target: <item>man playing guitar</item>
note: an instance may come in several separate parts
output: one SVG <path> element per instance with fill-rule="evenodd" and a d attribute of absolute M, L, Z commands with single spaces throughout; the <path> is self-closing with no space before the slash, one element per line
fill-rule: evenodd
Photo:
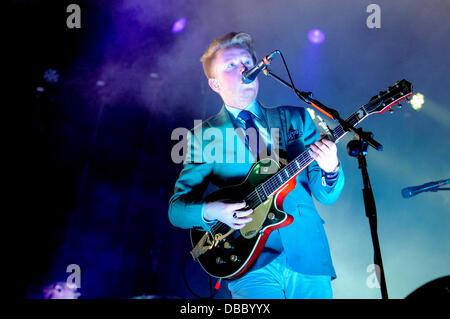
<path fill-rule="evenodd" d="M 322 220 L 315 209 L 312 196 L 322 203 L 331 204 L 339 197 L 344 185 L 344 175 L 338 158 L 336 144 L 320 135 L 307 111 L 301 107 L 282 106 L 270 109 L 271 114 L 276 112 L 283 142 L 280 148 L 288 162 L 309 147 L 314 161 L 291 180 L 286 187 L 282 200 L 276 202 L 287 214 L 292 215 L 293 221 L 289 226 L 277 229 L 271 232 L 256 262 L 243 274 L 229 282 L 228 286 L 233 298 L 250 298 L 267 299 L 292 298 L 296 299 L 311 298 L 332 298 L 331 280 L 336 277 Z M 258 156 L 250 156 L 251 160 L 247 163 L 238 163 L 226 161 L 207 161 L 203 155 L 207 142 L 202 143 L 191 133 L 187 149 L 193 151 L 192 155 L 189 151 L 184 161 L 184 166 L 176 183 L 174 195 L 170 198 L 169 217 L 173 225 L 182 228 L 199 228 L 209 231 L 218 221 L 235 230 L 240 230 L 253 220 L 253 209 L 249 207 L 245 201 L 231 202 L 224 200 L 205 201 L 204 196 L 209 183 L 219 187 L 224 187 L 237 180 L 245 178 Z M 232 32 L 214 40 L 201 59 L 210 88 L 222 98 L 224 105 L 218 114 L 202 123 L 201 129 L 214 128 L 222 129 L 243 127 L 249 118 L 258 132 L 259 136 L 268 146 L 271 142 L 270 135 L 273 122 L 268 121 L 269 108 L 265 107 L 257 99 L 259 85 L 257 79 L 246 85 L 242 80 L 242 74 L 257 63 L 251 36 L 245 33 Z M 222 142 L 226 154 L 238 152 L 235 143 Z"/>

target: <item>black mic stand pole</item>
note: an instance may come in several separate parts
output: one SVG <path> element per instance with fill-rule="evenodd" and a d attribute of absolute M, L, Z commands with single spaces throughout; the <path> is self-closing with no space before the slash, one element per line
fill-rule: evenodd
<path fill-rule="evenodd" d="M 361 128 L 357 128 L 341 118 L 336 110 L 327 107 L 311 97 L 311 92 L 302 92 L 298 90 L 293 86 L 274 74 L 266 67 L 264 70 L 264 75 L 272 77 L 284 85 L 294 90 L 298 97 L 304 102 L 311 105 L 332 119 L 339 122 L 339 123 L 345 131 L 352 131 L 358 139 L 350 141 L 347 146 L 347 150 L 350 156 L 357 156 L 359 167 L 361 171 L 364 188 L 362 189 L 366 214 L 369 220 L 372 240 L 374 251 L 374 261 L 377 278 L 380 285 L 382 299 L 388 299 L 388 295 L 383 266 L 377 230 L 377 218 L 375 200 L 373 194 L 367 169 L 367 164 L 365 156 L 367 155 L 367 149 L 369 145 L 379 151 L 383 149 L 382 145 L 373 139 L 373 134 L 370 132 L 364 132 Z"/>
<path fill-rule="evenodd" d="M 366 159 L 368 144 L 366 141 L 359 136 L 358 139 L 350 141 L 347 146 L 347 151 L 350 156 L 357 157 L 359 167 L 361 171 L 364 189 L 362 190 L 366 215 L 369 221 L 369 223 L 374 251 L 374 260 L 376 276 L 380 286 L 382 299 L 388 299 L 388 295 L 385 277 L 377 231 L 377 215 L 375 201 L 368 173 Z"/>

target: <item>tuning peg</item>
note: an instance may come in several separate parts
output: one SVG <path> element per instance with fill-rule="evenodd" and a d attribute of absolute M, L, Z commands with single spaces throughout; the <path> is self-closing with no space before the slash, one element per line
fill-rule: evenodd
<path fill-rule="evenodd" d="M 399 101 L 397 104 L 398 109 L 399 108 L 403 107 L 402 106 L 402 105 Z"/>
<path fill-rule="evenodd" d="M 394 112 L 395 111 L 391 108 L 388 109 L 388 110 L 390 114 L 393 114 Z"/>

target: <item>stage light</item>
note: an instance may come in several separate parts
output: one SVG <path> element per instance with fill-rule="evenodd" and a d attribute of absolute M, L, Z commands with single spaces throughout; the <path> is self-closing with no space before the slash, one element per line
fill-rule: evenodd
<path fill-rule="evenodd" d="M 184 18 L 180 18 L 173 24 L 172 28 L 172 32 L 175 33 L 181 32 L 185 27 L 186 23 L 186 19 Z"/>
<path fill-rule="evenodd" d="M 307 36 L 309 41 L 314 44 L 318 44 L 322 43 L 325 39 L 325 35 L 324 34 L 321 30 L 317 29 L 314 29 L 309 31 Z"/>
<path fill-rule="evenodd" d="M 421 109 L 424 102 L 424 97 L 421 93 L 418 93 L 414 94 L 410 102 L 411 105 L 414 110 L 419 110 Z"/>

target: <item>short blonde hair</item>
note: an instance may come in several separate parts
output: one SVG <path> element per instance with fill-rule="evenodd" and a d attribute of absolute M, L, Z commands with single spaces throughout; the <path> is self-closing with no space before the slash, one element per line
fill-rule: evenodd
<path fill-rule="evenodd" d="M 255 65 L 256 63 L 256 53 L 253 47 L 253 42 L 251 37 L 249 34 L 242 32 L 231 32 L 224 35 L 213 40 L 206 51 L 202 56 L 200 60 L 203 65 L 204 72 L 207 78 L 211 78 L 214 77 L 211 70 L 211 65 L 216 55 L 217 51 L 224 48 L 235 47 L 241 47 L 247 51 L 248 51 L 252 58 Z"/>

